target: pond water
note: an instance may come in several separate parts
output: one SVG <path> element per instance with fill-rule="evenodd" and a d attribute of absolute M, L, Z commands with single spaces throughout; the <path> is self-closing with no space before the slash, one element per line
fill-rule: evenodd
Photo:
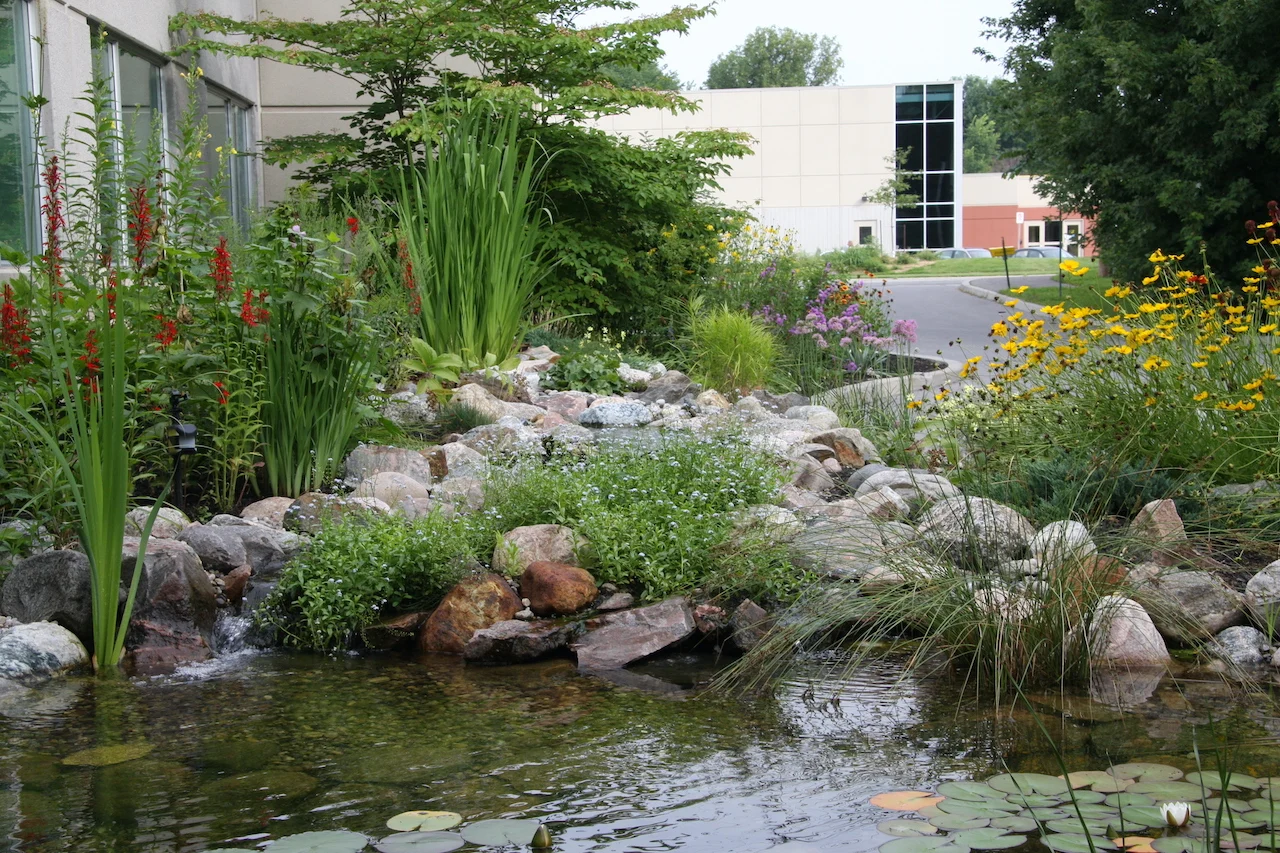
<path fill-rule="evenodd" d="M 888 815 L 866 802 L 876 792 L 1015 770 L 1058 771 L 1044 737 L 1026 709 L 961 704 L 954 684 L 901 680 L 899 659 L 890 656 L 839 676 L 840 656 L 808 660 L 769 694 L 746 698 L 704 691 L 719 663 L 707 656 L 687 655 L 639 667 L 610 680 L 578 673 L 568 659 L 510 668 L 469 668 L 450 658 L 330 657 L 277 652 L 239 653 L 168 677 L 139 680 L 68 679 L 42 689 L 39 702 L 0 707 L 0 836 L 21 851 L 180 851 L 253 846 L 300 831 L 342 828 L 384 837 L 386 818 L 409 809 L 457 810 L 467 819 L 533 816 L 549 824 L 557 851 L 864 851 L 888 841 L 873 826 Z M 1036 706 L 1073 769 L 1155 757 L 1188 767 L 1194 741 L 1204 749 L 1208 720 L 1250 744 L 1239 768 L 1262 775 L 1280 774 L 1280 750 L 1272 743 L 1269 705 L 1212 681 L 1138 685 L 1149 697 L 1123 713 L 1079 697 L 1035 696 Z M 146 756 L 109 767 L 67 766 L 62 760 L 84 749 L 120 742 L 152 745 Z"/>

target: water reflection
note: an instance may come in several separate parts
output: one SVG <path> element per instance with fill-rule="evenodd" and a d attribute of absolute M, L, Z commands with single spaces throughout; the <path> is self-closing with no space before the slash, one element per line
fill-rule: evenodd
<path fill-rule="evenodd" d="M 20 715 L 0 716 L 0 828 L 17 850 L 198 850 L 219 846 L 246 846 L 303 830 L 345 828 L 381 836 L 386 817 L 414 807 L 458 810 L 468 820 L 502 816 L 536 817 L 551 822 L 559 851 L 871 850 L 883 841 L 873 827 L 884 814 L 866 803 L 875 792 L 1015 769 L 1059 773 L 1032 714 L 1048 724 L 1073 769 L 1157 756 L 1184 761 L 1211 716 L 1222 731 L 1251 739 L 1248 772 L 1272 776 L 1280 768 L 1265 704 L 1245 702 L 1212 682 L 1188 688 L 1162 681 L 1119 679 L 1094 685 L 1098 700 L 1048 693 L 998 708 L 961 705 L 955 687 L 943 681 L 902 680 L 900 661 L 876 660 L 837 680 L 835 660 L 812 661 L 764 696 L 731 697 L 704 692 L 718 664 L 706 657 L 678 657 L 606 679 L 579 674 L 568 660 L 513 668 L 466 668 L 457 659 L 334 658 L 272 653 L 186 672 L 171 678 L 100 683 L 71 681 L 54 685 Z M 106 767 L 66 767 L 61 759 L 91 746 L 145 741 L 155 747 L 145 758 Z"/>

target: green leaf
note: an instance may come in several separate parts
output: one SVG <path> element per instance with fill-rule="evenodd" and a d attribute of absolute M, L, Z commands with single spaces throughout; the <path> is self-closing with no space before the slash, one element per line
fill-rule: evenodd
<path fill-rule="evenodd" d="M 464 846 L 466 842 L 460 834 L 451 832 L 437 831 L 415 831 L 400 833 L 390 836 L 373 845 L 379 853 L 450 853 Z"/>
<path fill-rule="evenodd" d="M 399 832 L 432 831 L 449 829 L 461 823 L 462 817 L 458 813 L 444 811 L 419 810 L 404 812 L 389 819 L 386 824 L 388 828 Z"/>
<path fill-rule="evenodd" d="M 1069 789 L 1068 784 L 1063 780 L 1056 777 L 1037 773 L 998 774 L 987 781 L 992 788 L 1007 794 L 1030 794 L 1057 795 L 1066 794 Z"/>
<path fill-rule="evenodd" d="M 1065 834 L 1060 833 L 1044 836 L 1041 840 L 1044 845 L 1057 853 L 1107 853 L 1116 849 L 1114 844 L 1109 838 L 1096 836 L 1087 836 L 1079 834 Z"/>
<path fill-rule="evenodd" d="M 898 838 L 881 845 L 879 849 L 880 853 L 926 853 L 945 847 L 951 846 L 951 839 L 947 837 L 931 836 L 917 836 L 919 837 Z"/>
<path fill-rule="evenodd" d="M 491 819 L 480 821 L 463 828 L 461 832 L 463 838 L 469 843 L 481 846 L 496 846 L 513 845 L 526 846 L 531 843 L 541 823 L 537 820 L 519 819 Z"/>
<path fill-rule="evenodd" d="M 314 831 L 287 836 L 272 843 L 269 849 L 274 853 L 359 853 L 368 843 L 368 838 L 362 834 L 345 831 Z"/>
<path fill-rule="evenodd" d="M 914 837 L 930 835 L 935 835 L 940 827 L 930 822 L 908 819 L 890 819 L 877 823 L 877 829 L 882 833 L 899 837 Z"/>

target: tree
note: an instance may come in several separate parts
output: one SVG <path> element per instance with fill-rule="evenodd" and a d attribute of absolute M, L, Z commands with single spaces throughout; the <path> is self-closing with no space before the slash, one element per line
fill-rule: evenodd
<path fill-rule="evenodd" d="M 965 173 L 986 172 L 992 171 L 995 161 L 1001 155 L 1000 140 L 993 121 L 987 114 L 977 116 L 971 121 L 966 113 L 963 143 L 963 168 Z"/>
<path fill-rule="evenodd" d="M 369 191 L 392 170 L 421 155 L 431 136 L 405 130 L 422 126 L 409 120 L 417 110 L 448 111 L 451 99 L 480 95 L 521 113 L 521 138 L 553 154 L 543 186 L 553 223 L 548 236 L 561 261 L 544 281 L 541 295 L 549 312 L 603 314 L 615 328 L 648 323 L 674 282 L 686 282 L 706 265 L 708 252 L 694 249 L 676 258 L 661 235 L 680 223 L 696 221 L 703 234 L 726 213 L 708 202 L 708 193 L 729 167 L 725 160 L 747 154 L 746 135 L 724 131 L 685 132 L 671 139 L 633 143 L 589 126 L 592 120 L 642 107 L 691 112 L 697 106 L 674 92 L 619 86 L 611 76 L 619 68 L 645 69 L 662 58 L 657 36 L 665 32 L 683 32 L 710 9 L 694 5 L 622 22 L 579 26 L 582 15 L 635 7 L 629 0 L 494 0 L 476 5 L 449 0 L 347 0 L 338 21 L 288 21 L 267 15 L 250 22 L 207 13 L 176 15 L 170 27 L 196 31 L 185 48 L 262 58 L 337 74 L 357 83 L 368 104 L 345 118 L 354 133 L 324 133 L 270 140 L 263 149 L 266 161 L 278 165 L 304 164 L 299 176 L 337 195 Z M 466 56 L 474 66 L 468 73 L 448 69 L 446 58 Z"/>
<path fill-rule="evenodd" d="M 640 67 L 631 67 L 619 65 L 611 65 L 604 68 L 606 75 L 615 85 L 627 88 L 646 88 L 661 91 L 679 91 L 685 87 L 674 71 L 663 64 L 654 61 Z"/>
<path fill-rule="evenodd" d="M 1280 45 L 1260 35 L 1280 27 L 1280 8 L 1263 0 L 1236 0 L 1230 3 L 1111 0 L 1017 0 L 1009 17 L 988 20 L 989 35 L 1012 44 L 1002 61 L 1012 79 L 1006 107 L 1014 131 L 1026 134 L 1021 172 L 1043 176 L 1038 186 L 1058 207 L 1094 217 L 1093 237 L 1112 269 L 1132 280 L 1149 273 L 1148 254 L 1158 248 L 1197 257 L 1200 240 L 1206 241 L 1209 261 L 1224 269 L 1244 257 L 1244 220 L 1263 216 L 1280 183 Z"/>
<path fill-rule="evenodd" d="M 800 33 L 788 28 L 759 28 L 749 35 L 742 46 L 717 58 L 709 68 L 706 87 L 710 89 L 739 88 L 757 88 L 828 85 L 837 82 L 844 63 L 838 42 L 830 36 L 820 38 L 815 34 Z"/>
<path fill-rule="evenodd" d="M 890 233 L 896 247 L 896 216 L 898 210 L 917 208 L 921 202 L 920 194 L 911 190 L 920 186 L 921 172 L 906 170 L 911 148 L 899 148 L 885 158 L 885 164 L 890 170 L 890 174 L 881 185 L 867 195 L 866 200 L 871 203 L 886 205 L 890 208 Z"/>
<path fill-rule="evenodd" d="M 1015 159 L 1023 144 L 1022 136 L 1011 131 L 1011 120 L 1005 114 L 1005 105 L 1009 97 L 1011 82 L 1000 78 L 989 79 L 975 75 L 967 75 L 963 83 L 963 134 L 965 154 L 965 172 L 991 171 L 1000 160 Z M 979 122 L 984 118 L 989 127 L 980 126 Z"/>

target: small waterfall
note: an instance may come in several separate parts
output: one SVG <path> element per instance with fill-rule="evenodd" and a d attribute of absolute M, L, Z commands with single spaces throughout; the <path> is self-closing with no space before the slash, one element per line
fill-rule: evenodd
<path fill-rule="evenodd" d="M 252 627 L 252 617 L 248 615 L 232 615 L 224 611 L 220 613 L 212 632 L 212 646 L 215 653 L 220 657 L 224 657 L 242 652 L 249 646 L 248 640 Z"/>

